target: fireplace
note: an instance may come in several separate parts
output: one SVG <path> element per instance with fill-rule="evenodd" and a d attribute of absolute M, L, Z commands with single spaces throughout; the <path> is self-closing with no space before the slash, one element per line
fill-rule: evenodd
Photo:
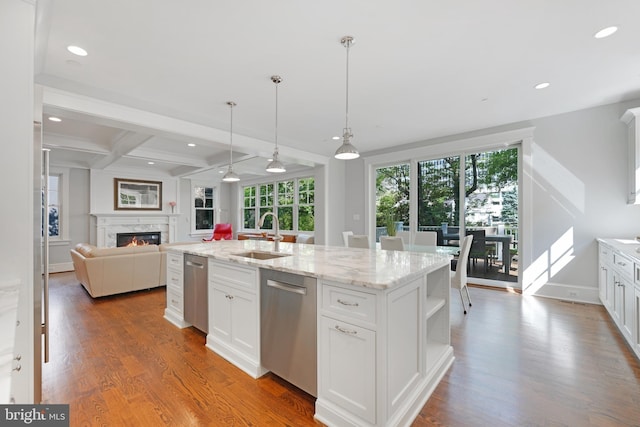
<path fill-rule="evenodd" d="M 161 243 L 161 231 L 147 232 L 139 232 L 117 233 L 116 238 L 116 246 L 119 247 L 124 246 L 128 246 L 157 245 Z"/>

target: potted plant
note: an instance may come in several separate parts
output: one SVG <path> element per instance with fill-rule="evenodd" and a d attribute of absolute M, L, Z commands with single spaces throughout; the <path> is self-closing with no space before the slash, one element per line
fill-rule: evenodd
<path fill-rule="evenodd" d="M 386 227 L 388 236 L 392 236 L 392 237 L 396 235 L 396 225 L 392 213 L 388 213 L 386 217 Z"/>

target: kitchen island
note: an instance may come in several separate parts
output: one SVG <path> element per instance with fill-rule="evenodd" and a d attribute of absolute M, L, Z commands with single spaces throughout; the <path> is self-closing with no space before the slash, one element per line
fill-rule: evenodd
<path fill-rule="evenodd" d="M 281 243 L 277 257 L 268 259 L 274 248 L 273 242 L 244 240 L 240 241 L 223 241 L 171 247 L 167 259 L 167 306 L 165 318 L 179 327 L 191 326 L 183 318 L 182 271 L 182 256 L 186 253 L 208 257 L 208 278 L 209 326 L 206 346 L 255 378 L 267 372 L 260 364 L 260 268 L 312 277 L 317 280 L 317 394 L 315 418 L 328 426 L 395 426 L 411 424 L 453 361 L 453 350 L 450 343 L 449 304 L 450 295 L 449 256 L 434 254 Z"/>

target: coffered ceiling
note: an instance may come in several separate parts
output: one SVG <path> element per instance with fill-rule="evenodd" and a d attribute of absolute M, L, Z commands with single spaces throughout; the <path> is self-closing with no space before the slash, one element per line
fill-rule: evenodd
<path fill-rule="evenodd" d="M 353 144 L 362 152 L 627 100 L 640 98 L 640 24 L 640 3 L 636 0 L 487 0 L 429 1 L 407 0 L 328 0 L 310 3 L 297 0 L 191 0 L 184 2 L 164 0 L 39 0 L 36 45 L 36 82 L 48 92 L 60 93 L 74 102 L 60 102 L 61 97 L 45 96 L 43 129 L 54 160 L 60 164 L 97 168 L 149 168 L 178 177 L 199 173 L 215 174 L 228 163 L 230 115 L 225 101 L 234 100 L 234 169 L 246 178 L 262 175 L 275 138 L 275 88 L 269 77 L 277 73 L 284 79 L 279 88 L 278 138 L 282 155 L 290 171 L 325 162 L 340 144 L 331 138 L 340 135 L 345 124 L 346 49 L 339 43 L 342 36 L 351 35 L 356 39 L 349 55 L 349 123 L 354 135 Z M 593 38 L 598 29 L 616 25 L 619 31 L 604 39 Z M 77 57 L 66 50 L 70 44 L 87 49 L 88 56 Z M 540 82 L 549 82 L 547 89 L 533 89 Z M 46 120 L 52 115 L 64 119 L 57 123 Z M 147 118 L 126 111 L 152 113 Z"/>

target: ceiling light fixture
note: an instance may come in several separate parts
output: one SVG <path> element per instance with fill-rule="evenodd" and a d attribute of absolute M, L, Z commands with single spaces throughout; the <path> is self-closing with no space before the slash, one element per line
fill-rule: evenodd
<path fill-rule="evenodd" d="M 546 82 L 542 82 L 534 86 L 535 89 L 544 89 L 550 86 L 550 83 Z"/>
<path fill-rule="evenodd" d="M 343 160 L 348 160 L 357 158 L 360 156 L 358 151 L 351 143 L 352 134 L 348 124 L 349 79 L 349 50 L 354 41 L 353 37 L 349 36 L 343 36 L 340 43 L 347 49 L 346 74 L 346 103 L 345 126 L 343 133 L 343 140 L 342 144 L 335 153 L 335 158 Z"/>
<path fill-rule="evenodd" d="M 60 118 L 52 116 L 51 115 L 48 119 L 53 122 L 61 122 L 62 120 Z"/>
<path fill-rule="evenodd" d="M 278 84 L 282 82 L 282 77 L 275 75 L 271 76 L 272 81 L 275 85 L 276 90 L 275 117 L 275 147 L 273 155 L 273 158 L 267 166 L 265 171 L 272 173 L 281 173 L 286 172 L 286 168 L 284 166 L 279 160 L 278 155 L 279 155 L 278 148 Z"/>
<path fill-rule="evenodd" d="M 194 147 L 197 145 L 194 143 L 188 143 L 188 145 L 187 143 L 188 147 Z"/>
<path fill-rule="evenodd" d="M 594 36 L 596 39 L 600 39 L 605 38 L 615 33 L 618 29 L 616 26 L 612 26 L 605 28 L 597 32 Z"/>
<path fill-rule="evenodd" d="M 67 45 L 67 50 L 72 53 L 78 56 L 87 56 L 88 54 L 86 50 L 80 47 L 72 45 L 68 46 Z"/>
<path fill-rule="evenodd" d="M 150 165 L 154 165 L 156 163 L 152 161 L 150 161 L 146 162 Z"/>
<path fill-rule="evenodd" d="M 231 101 L 228 101 L 227 104 L 230 108 L 230 160 L 227 172 L 222 179 L 225 182 L 236 182 L 240 180 L 239 176 L 235 173 L 233 171 L 232 147 L 233 145 L 233 108 L 237 104 Z"/>

